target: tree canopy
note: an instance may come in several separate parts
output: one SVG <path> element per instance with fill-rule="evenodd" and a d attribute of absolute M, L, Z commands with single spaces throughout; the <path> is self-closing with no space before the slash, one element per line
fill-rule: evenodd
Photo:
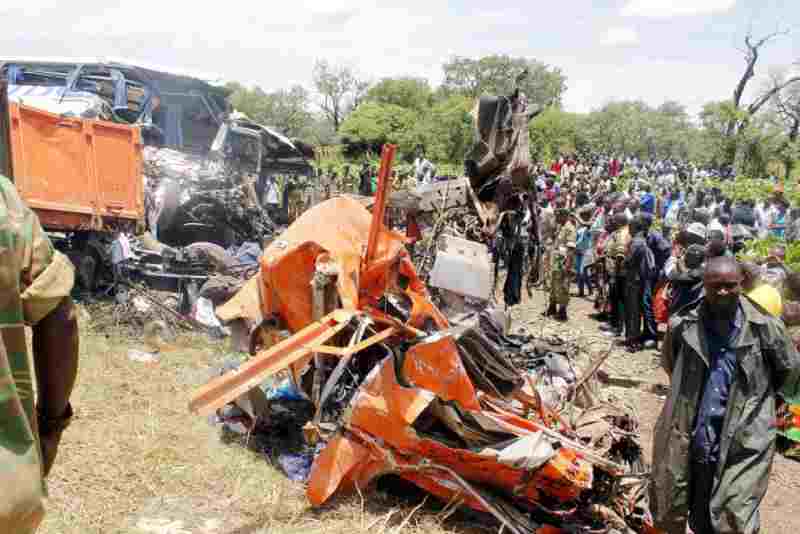
<path fill-rule="evenodd" d="M 566 78 L 559 68 L 549 66 L 537 60 L 528 58 L 517 58 L 505 55 L 493 55 L 475 59 L 455 56 L 443 65 L 444 75 L 442 90 L 449 94 L 457 94 L 474 98 L 484 95 L 508 95 L 515 89 L 519 77 L 519 86 L 532 103 L 543 106 L 550 105 L 560 105 L 562 97 L 566 89 Z"/>
<path fill-rule="evenodd" d="M 774 74 L 772 82 L 760 91 L 751 103 L 743 104 L 741 88 L 749 83 L 762 46 L 781 33 L 760 39 L 746 38 L 746 69 L 731 97 L 706 103 L 698 117 L 691 117 L 682 103 L 668 100 L 657 106 L 634 100 L 613 101 L 588 113 L 570 113 L 561 109 L 568 81 L 562 70 L 536 59 L 498 55 L 474 58 L 454 56 L 442 65 L 443 81 L 437 88 L 424 78 L 409 76 L 385 77 L 370 84 L 358 76 L 352 67 L 317 61 L 312 74 L 314 88 L 308 89 L 298 85 L 272 92 L 233 84 L 230 99 L 235 108 L 289 136 L 324 145 L 341 143 L 350 156 L 378 151 L 385 142 L 398 143 L 401 154 L 410 159 L 420 145 L 429 157 L 441 164 L 460 165 L 474 137 L 472 112 L 480 95 L 510 95 L 518 86 L 533 104 L 546 110 L 530 123 L 532 159 L 544 162 L 572 152 L 691 160 L 698 164 L 715 166 L 734 165 L 738 173 L 756 177 L 775 172 L 791 174 L 800 153 L 800 78 L 789 70 Z"/>
<path fill-rule="evenodd" d="M 391 104 L 418 111 L 422 111 L 428 108 L 433 104 L 434 94 L 428 81 L 422 78 L 406 77 L 384 78 L 370 88 L 367 92 L 364 101 L 376 102 L 383 104 Z"/>

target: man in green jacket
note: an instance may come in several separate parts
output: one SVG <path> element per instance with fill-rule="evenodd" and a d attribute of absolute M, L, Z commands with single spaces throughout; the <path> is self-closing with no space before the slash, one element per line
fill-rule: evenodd
<path fill-rule="evenodd" d="M 783 323 L 740 294 L 743 275 L 740 265 L 731 256 L 709 259 L 704 276 L 705 295 L 701 305 L 673 318 L 662 351 L 663 366 L 671 379 L 671 391 L 655 430 L 651 506 L 656 526 L 671 534 L 684 534 L 687 521 L 696 534 L 723 533 L 756 534 L 760 529 L 759 506 L 766 492 L 775 449 L 776 431 L 776 395 L 795 391 L 800 373 L 800 357 L 788 336 Z"/>

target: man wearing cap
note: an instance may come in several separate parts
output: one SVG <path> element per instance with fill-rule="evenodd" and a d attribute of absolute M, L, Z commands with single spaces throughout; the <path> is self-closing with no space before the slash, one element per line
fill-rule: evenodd
<path fill-rule="evenodd" d="M 743 269 L 731 256 L 709 259 L 704 275 L 705 294 L 700 306 L 672 317 L 662 352 L 662 365 L 670 378 L 671 390 L 655 428 L 650 503 L 655 527 L 669 534 L 685 534 L 687 523 L 695 533 L 716 533 L 757 534 L 760 530 L 759 506 L 766 493 L 775 450 L 776 432 L 776 396 L 795 394 L 800 377 L 800 356 L 788 336 L 784 324 L 742 295 Z"/>
<path fill-rule="evenodd" d="M 549 305 L 544 316 L 553 317 L 565 323 L 568 319 L 567 310 L 570 298 L 569 289 L 576 244 L 576 229 L 569 216 L 569 212 L 561 203 L 556 210 L 556 222 L 558 228 L 552 251 L 551 278 Z"/>

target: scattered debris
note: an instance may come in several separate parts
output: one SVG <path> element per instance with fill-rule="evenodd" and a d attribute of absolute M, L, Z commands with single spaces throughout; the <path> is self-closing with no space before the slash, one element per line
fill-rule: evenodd
<path fill-rule="evenodd" d="M 128 356 L 129 360 L 136 362 L 143 363 L 154 363 L 158 362 L 159 358 L 157 354 L 143 351 L 135 349 L 130 349 L 128 352 Z"/>
<path fill-rule="evenodd" d="M 514 533 L 590 530 L 647 531 L 650 520 L 646 499 L 646 475 L 638 441 L 638 424 L 633 416 L 592 396 L 593 377 L 607 355 L 602 355 L 578 373 L 564 344 L 557 339 L 508 333 L 508 316 L 492 309 L 446 317 L 437 307 L 404 246 L 404 238 L 383 225 L 393 147 L 384 148 L 378 190 L 371 214 L 357 201 L 339 196 L 309 209 L 264 251 L 257 283 L 248 283 L 234 299 L 240 303 L 224 312 L 227 320 L 248 320 L 252 358 L 195 391 L 188 406 L 195 414 L 231 417 L 231 408 L 250 433 L 274 427 L 289 403 L 306 407 L 290 415 L 306 447 L 277 456 L 288 477 L 306 480 L 309 502 L 320 506 L 338 492 L 357 491 L 384 474 L 394 474 L 446 502 L 456 502 L 494 517 L 504 529 Z M 437 266 L 431 279 L 460 295 L 485 296 L 485 271 L 477 268 L 475 279 L 457 286 L 447 282 L 448 262 L 465 261 L 446 247 L 443 258 L 425 259 Z M 247 416 L 254 397 L 264 400 L 265 414 Z M 447 247 L 474 247 L 449 237 Z M 463 207 L 440 213 L 436 222 L 441 228 L 445 215 Z M 445 232 L 434 229 L 435 241 Z"/>

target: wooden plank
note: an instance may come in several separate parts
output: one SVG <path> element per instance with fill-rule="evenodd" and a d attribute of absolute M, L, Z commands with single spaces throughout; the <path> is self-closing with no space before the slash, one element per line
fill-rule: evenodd
<path fill-rule="evenodd" d="M 322 345 L 314 347 L 314 351 L 318 353 L 323 354 L 335 356 L 345 356 L 347 352 L 346 348 L 337 347 L 325 345 Z"/>
<path fill-rule="evenodd" d="M 319 321 L 311 324 L 285 340 L 261 352 L 238 369 L 216 378 L 195 391 L 189 403 L 190 412 L 200 415 L 208 415 L 255 387 L 270 376 L 309 355 L 316 349 L 343 329 L 357 313 L 336 310 Z"/>

